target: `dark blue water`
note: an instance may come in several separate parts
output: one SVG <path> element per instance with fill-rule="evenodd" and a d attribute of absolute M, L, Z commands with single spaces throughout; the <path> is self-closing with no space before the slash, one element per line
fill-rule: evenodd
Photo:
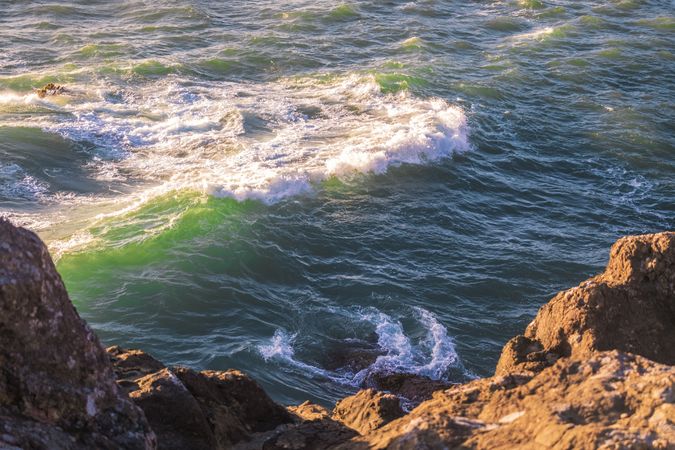
<path fill-rule="evenodd" d="M 454 381 L 491 374 L 503 344 L 527 325 L 541 305 L 556 293 L 603 269 L 611 243 L 622 235 L 674 229 L 675 221 L 675 20 L 671 1 L 568 2 L 540 0 L 474 3 L 443 1 L 393 2 L 206 2 L 179 0 L 158 2 L 0 2 L 0 214 L 37 231 L 48 242 L 76 306 L 106 343 L 141 348 L 167 362 L 211 369 L 235 367 L 251 374 L 278 400 L 290 404 L 307 399 L 328 403 L 352 391 L 371 371 L 405 371 Z M 343 365 L 342 356 L 353 349 L 379 352 L 380 358 L 362 371 Z M 33 91 L 49 82 L 64 84 L 66 94 L 41 98 Z"/>

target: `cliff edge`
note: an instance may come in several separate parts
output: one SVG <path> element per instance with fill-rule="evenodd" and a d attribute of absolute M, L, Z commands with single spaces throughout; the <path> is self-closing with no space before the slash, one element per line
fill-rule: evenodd
<path fill-rule="evenodd" d="M 513 338 L 505 345 L 496 369 L 497 375 L 515 372 L 537 372 L 563 357 L 586 358 L 598 351 L 615 349 L 640 355 L 657 362 L 671 365 L 675 364 L 675 233 L 661 233 L 620 238 L 612 247 L 608 265 L 603 273 L 588 280 L 576 287 L 559 293 L 543 306 L 524 334 Z"/>
<path fill-rule="evenodd" d="M 505 346 L 493 377 L 453 386 L 399 375 L 389 389 L 403 382 L 407 401 L 416 397 L 418 406 L 406 414 L 396 393 L 367 388 L 340 401 L 332 411 L 309 402 L 285 408 L 273 402 L 257 383 L 238 370 L 198 372 L 184 367 L 168 367 L 142 351 L 110 347 L 106 351 L 73 307 L 45 246 L 36 235 L 0 219 L 0 449 L 78 449 L 82 448 L 165 449 L 431 449 L 462 448 L 491 449 L 574 449 L 675 448 L 675 232 L 621 238 L 612 248 L 605 272 L 559 294 L 543 306 L 524 334 L 511 339 Z"/>

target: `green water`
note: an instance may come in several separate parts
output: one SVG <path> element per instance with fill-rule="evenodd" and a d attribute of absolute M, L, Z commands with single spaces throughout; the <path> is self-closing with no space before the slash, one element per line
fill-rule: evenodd
<path fill-rule="evenodd" d="M 522 330 L 547 298 L 603 269 L 611 243 L 620 236 L 675 228 L 675 19 L 670 1 L 373 2 L 213 2 L 177 0 L 157 2 L 0 2 L 0 215 L 35 230 L 47 241 L 78 310 L 106 343 L 141 348 L 170 364 L 184 364 L 201 369 L 237 368 L 252 374 L 279 402 L 294 403 L 309 399 L 327 404 L 355 390 L 362 377 L 373 371 L 405 371 L 454 381 L 491 374 L 505 340 Z M 345 349 L 379 350 L 380 359 L 361 373 L 335 366 Z M 32 91 L 50 82 L 66 85 L 66 96 L 40 98 Z"/>

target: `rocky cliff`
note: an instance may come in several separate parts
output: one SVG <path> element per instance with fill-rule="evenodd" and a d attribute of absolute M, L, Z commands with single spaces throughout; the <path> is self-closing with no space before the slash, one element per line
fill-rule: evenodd
<path fill-rule="evenodd" d="M 543 306 L 523 335 L 514 338 L 505 345 L 494 377 L 454 386 L 399 374 L 379 374 L 368 388 L 340 401 L 332 411 L 310 403 L 284 408 L 274 403 L 255 381 L 238 371 L 196 371 L 182 367 L 168 367 L 141 351 L 112 347 L 106 350 L 74 309 L 43 243 L 32 233 L 0 220 L 0 448 L 50 449 L 54 448 L 271 449 L 424 449 L 475 448 L 572 449 L 675 448 L 675 232 L 622 238 L 613 246 L 606 271 L 574 288 L 560 293 Z M 404 396 L 406 405 L 419 405 L 406 414 L 400 400 Z"/>
<path fill-rule="evenodd" d="M 0 219 L 0 446 L 24 448 L 114 448 L 148 449 L 156 447 L 155 436 L 148 424 L 142 410 L 119 389 L 107 354 L 94 333 L 79 316 L 69 299 L 64 286 L 44 245 L 36 235 L 24 229 L 16 228 Z"/>

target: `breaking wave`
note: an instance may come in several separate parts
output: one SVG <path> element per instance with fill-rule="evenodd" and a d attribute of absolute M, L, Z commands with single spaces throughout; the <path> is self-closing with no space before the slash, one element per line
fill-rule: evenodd
<path fill-rule="evenodd" d="M 19 117 L 21 126 L 38 127 L 83 147 L 89 156 L 84 168 L 94 182 L 111 185 L 112 197 L 104 192 L 77 194 L 50 191 L 47 184 L 28 178 L 16 179 L 4 194 L 22 196 L 39 194 L 40 203 L 57 206 L 66 198 L 70 209 L 83 211 L 68 214 L 77 217 L 92 213 L 91 222 L 128 212 L 172 191 L 189 190 L 240 201 L 251 199 L 270 204 L 292 196 L 310 193 L 324 181 L 333 177 L 347 179 L 358 174 L 381 174 L 399 164 L 426 164 L 470 149 L 466 117 L 461 109 L 440 98 L 421 98 L 404 89 L 393 92 L 382 87 L 374 74 L 289 78 L 267 83 L 204 82 L 174 76 L 132 89 L 102 85 L 92 87 L 70 86 L 66 96 L 40 99 L 34 94 L 2 96 L 3 107 L 19 111 L 27 106 L 46 108 L 58 113 Z M 49 224 L 48 215 L 43 209 L 40 222 Z M 56 212 L 52 224 L 61 221 Z M 117 206 L 111 211 L 111 201 Z"/>
<path fill-rule="evenodd" d="M 435 380 L 446 379 L 449 369 L 456 368 L 471 376 L 463 368 L 452 339 L 448 334 L 446 329 L 429 311 L 415 306 L 413 311 L 417 327 L 423 331 L 423 337 L 416 339 L 407 334 L 400 320 L 394 318 L 374 308 L 360 308 L 349 314 L 353 322 L 366 322 L 371 324 L 377 336 L 377 344 L 380 354 L 371 365 L 355 373 L 347 369 L 330 370 L 302 361 L 296 357 L 294 345 L 298 335 L 278 328 L 268 343 L 257 346 L 258 353 L 267 361 L 275 361 L 289 367 L 346 385 L 359 386 L 373 373 L 406 373 L 426 376 Z"/>
<path fill-rule="evenodd" d="M 406 91 L 384 94 L 373 75 L 351 75 L 328 80 L 313 78 L 288 79 L 266 84 L 188 82 L 174 77 L 134 91 L 102 87 L 86 95 L 72 89 L 70 100 L 53 108 L 69 113 L 56 120 L 51 119 L 35 124 L 72 141 L 94 144 L 96 149 L 91 165 L 99 165 L 100 178 L 109 179 L 113 170 L 116 179 L 137 179 L 162 183 L 166 189 L 192 188 L 214 195 L 232 197 L 238 200 L 252 198 L 269 203 L 310 190 L 314 184 L 333 176 L 342 177 L 355 173 L 384 173 L 391 165 L 427 163 L 468 149 L 466 118 L 461 110 L 438 98 L 420 99 Z M 32 104 L 36 101 L 34 93 L 23 96 L 6 96 L 4 100 Z M 39 105 L 48 105 L 47 100 L 39 99 Z"/>

